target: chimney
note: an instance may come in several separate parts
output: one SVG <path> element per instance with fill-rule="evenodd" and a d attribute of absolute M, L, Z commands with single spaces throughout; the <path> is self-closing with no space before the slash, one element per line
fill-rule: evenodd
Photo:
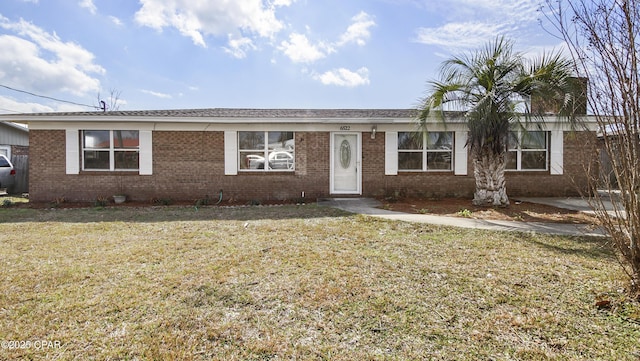
<path fill-rule="evenodd" d="M 587 100 L 588 78 L 584 77 L 571 77 L 568 81 L 572 90 L 569 94 L 571 95 L 568 106 L 572 110 L 574 115 L 587 115 Z M 559 94 L 557 97 L 547 98 L 540 97 L 539 95 L 532 95 L 531 100 L 531 112 L 546 115 L 557 115 L 562 105 L 565 100 L 565 96 Z"/>

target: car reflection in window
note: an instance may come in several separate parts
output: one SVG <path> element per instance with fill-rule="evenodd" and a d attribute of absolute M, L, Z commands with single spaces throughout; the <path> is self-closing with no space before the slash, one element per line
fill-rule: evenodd
<path fill-rule="evenodd" d="M 269 169 L 275 169 L 292 170 L 294 165 L 294 158 L 292 154 L 288 152 L 284 151 L 276 151 L 278 152 L 273 152 L 269 154 Z"/>

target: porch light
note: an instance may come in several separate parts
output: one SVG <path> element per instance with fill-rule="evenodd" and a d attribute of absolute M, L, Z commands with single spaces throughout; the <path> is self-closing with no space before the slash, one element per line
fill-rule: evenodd
<path fill-rule="evenodd" d="M 373 125 L 371 131 L 371 139 L 375 139 L 377 130 L 377 125 Z"/>

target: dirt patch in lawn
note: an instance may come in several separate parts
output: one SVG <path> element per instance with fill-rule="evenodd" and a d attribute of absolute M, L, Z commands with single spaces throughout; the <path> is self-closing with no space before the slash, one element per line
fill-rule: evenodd
<path fill-rule="evenodd" d="M 453 198 L 437 199 L 405 198 L 396 200 L 381 199 L 382 209 L 417 214 L 426 214 L 479 219 L 533 222 L 546 222 L 580 224 L 596 224 L 597 220 L 591 215 L 581 212 L 541 204 L 511 200 L 510 207 L 475 207 L 469 199 L 459 199 Z"/>

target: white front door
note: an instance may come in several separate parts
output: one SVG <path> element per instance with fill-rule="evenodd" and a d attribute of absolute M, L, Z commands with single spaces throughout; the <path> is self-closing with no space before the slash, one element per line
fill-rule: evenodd
<path fill-rule="evenodd" d="M 360 133 L 332 133 L 331 140 L 331 194 L 361 194 L 361 156 Z"/>

